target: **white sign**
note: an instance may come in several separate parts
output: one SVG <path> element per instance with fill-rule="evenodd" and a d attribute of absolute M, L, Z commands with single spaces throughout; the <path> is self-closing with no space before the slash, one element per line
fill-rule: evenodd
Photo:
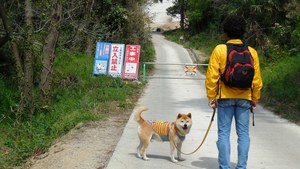
<path fill-rule="evenodd" d="M 108 71 L 108 74 L 114 77 L 120 77 L 122 76 L 124 56 L 125 45 L 123 44 L 111 44 L 110 55 Z"/>

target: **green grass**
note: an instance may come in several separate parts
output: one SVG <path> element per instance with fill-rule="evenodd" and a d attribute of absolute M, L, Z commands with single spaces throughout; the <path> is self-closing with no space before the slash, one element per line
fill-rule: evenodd
<path fill-rule="evenodd" d="M 130 81 L 126 81 L 120 78 L 113 78 L 109 76 L 92 76 L 94 58 L 78 53 L 65 52 L 59 52 L 54 65 L 55 68 L 53 80 L 53 104 L 41 107 L 36 107 L 34 114 L 31 118 L 24 114 L 18 124 L 11 110 L 10 105 L 13 109 L 18 102 L 18 93 L 15 85 L 11 84 L 3 78 L 0 78 L 0 151 L 0 168 L 11 168 L 23 165 L 27 158 L 35 154 L 39 154 L 45 152 L 50 147 L 54 140 L 62 136 L 79 124 L 95 121 L 102 120 L 111 113 L 115 113 L 133 108 L 138 97 L 144 86 L 144 83 L 135 83 Z M 154 51 L 152 45 L 142 46 L 141 57 L 141 61 L 154 61 Z M 39 105 L 37 98 L 36 104 Z"/>
<path fill-rule="evenodd" d="M 300 64 L 299 66 L 300 60 L 300 55 L 295 56 L 287 57 L 274 63 L 266 64 L 262 70 L 262 76 L 264 84 L 262 95 L 262 100 L 266 106 L 271 107 L 278 114 L 292 121 L 296 122 L 300 122 Z"/>
<path fill-rule="evenodd" d="M 186 48 L 197 49 L 195 50 L 200 50 L 208 55 L 209 55 L 215 46 L 217 44 L 221 41 L 219 37 L 215 37 L 210 35 L 205 32 L 199 32 L 199 34 L 193 35 L 189 35 L 189 34 L 182 31 L 182 30 L 179 29 L 177 30 L 170 31 L 165 33 L 166 38 L 171 41 L 181 44 Z M 184 40 L 180 40 L 180 36 L 184 36 Z"/>
<path fill-rule="evenodd" d="M 6 105 L 16 105 L 17 103 L 16 98 L 17 100 L 18 96 L 15 89 L 18 87 L 13 84 L 8 83 L 10 82 L 5 81 L 5 78 L 0 75 L 0 110 L 4 113 L 2 118 L 0 116 L 0 123 L 1 121 L 1 120 L 5 115 L 5 117 L 8 116 L 10 113 L 10 107 Z"/>

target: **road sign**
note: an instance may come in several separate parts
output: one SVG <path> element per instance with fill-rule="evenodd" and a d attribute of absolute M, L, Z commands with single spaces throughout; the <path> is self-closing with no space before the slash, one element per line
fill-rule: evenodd
<path fill-rule="evenodd" d="M 185 68 L 185 74 L 187 75 L 188 74 L 192 75 L 196 75 L 197 71 L 197 66 L 193 65 L 186 65 Z"/>

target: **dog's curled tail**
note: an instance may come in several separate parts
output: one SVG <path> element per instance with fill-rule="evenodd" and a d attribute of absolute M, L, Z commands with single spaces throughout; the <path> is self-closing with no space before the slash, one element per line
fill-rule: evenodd
<path fill-rule="evenodd" d="M 136 109 L 134 116 L 135 114 L 135 120 L 139 123 L 143 123 L 145 120 L 141 117 L 141 113 L 147 110 L 148 110 L 148 108 L 144 106 L 139 107 L 137 110 Z"/>

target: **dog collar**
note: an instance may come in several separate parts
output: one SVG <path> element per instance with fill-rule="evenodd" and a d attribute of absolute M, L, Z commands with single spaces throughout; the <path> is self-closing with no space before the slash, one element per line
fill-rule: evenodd
<path fill-rule="evenodd" d="M 182 141 L 185 140 L 185 135 L 183 136 L 176 132 L 177 137 Z"/>

